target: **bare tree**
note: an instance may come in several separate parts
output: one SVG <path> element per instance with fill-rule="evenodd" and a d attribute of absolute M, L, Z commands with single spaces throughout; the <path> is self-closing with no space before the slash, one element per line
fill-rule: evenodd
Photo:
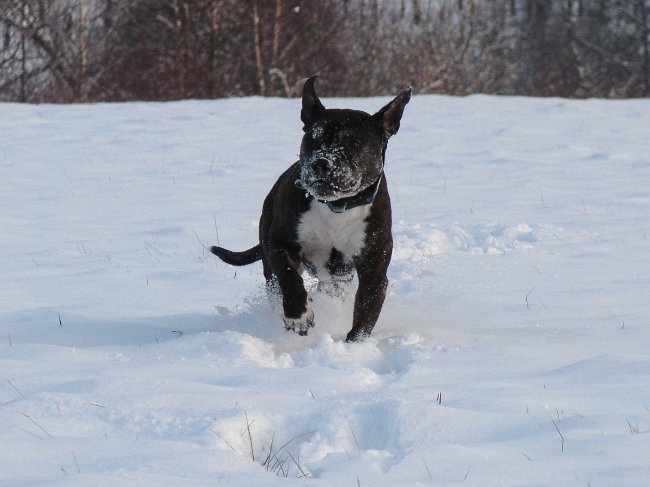
<path fill-rule="evenodd" d="M 363 96 L 391 93 L 411 83 L 417 92 L 457 94 L 484 93 L 576 97 L 615 97 L 650 96 L 650 0 L 403 0 L 392 2 L 381 0 L 95 0 L 0 0 L 0 100 L 70 102 L 125 100 L 163 100 L 252 95 L 297 96 L 303 79 L 317 73 L 323 75 L 321 89 L 324 95 Z"/>
<path fill-rule="evenodd" d="M 88 101 L 92 99 L 107 66 L 109 42 L 115 30 L 115 23 L 122 12 L 124 1 L 118 0 L 103 2 L 88 0 L 9 0 L 4 3 L 0 14 L 4 32 L 3 64 L 7 69 L 0 86 L 0 94 L 13 91 L 18 83 L 21 101 Z"/>

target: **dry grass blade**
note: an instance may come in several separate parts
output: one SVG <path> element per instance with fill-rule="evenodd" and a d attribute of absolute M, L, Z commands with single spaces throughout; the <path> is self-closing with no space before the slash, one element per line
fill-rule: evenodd
<path fill-rule="evenodd" d="M 249 422 L 247 415 L 245 411 L 245 416 L 247 425 L 246 429 L 244 432 L 248 431 L 249 444 L 250 442 L 251 456 L 252 460 L 255 461 L 255 458 L 253 446 L 252 435 L 250 430 L 250 426 L 254 423 L 254 419 L 252 422 Z"/>
<path fill-rule="evenodd" d="M 562 441 L 561 446 L 561 450 L 563 453 L 564 449 L 564 438 L 557 425 L 553 418 L 549 412 L 549 418 L 550 418 L 558 433 L 561 438 Z"/>
<path fill-rule="evenodd" d="M 237 452 L 237 450 L 215 430 L 209 429 L 210 432 L 212 432 L 225 442 L 234 452 Z"/>
<path fill-rule="evenodd" d="M 432 475 L 431 474 L 428 466 L 423 456 L 421 456 L 423 462 L 430 479 L 432 479 Z"/>
<path fill-rule="evenodd" d="M 248 436 L 249 450 L 250 458 L 261 465 L 268 472 L 273 473 L 277 476 L 287 477 L 291 474 L 295 472 L 296 478 L 309 478 L 311 473 L 302 468 L 299 463 L 299 455 L 297 459 L 285 448 L 290 444 L 299 438 L 315 433 L 315 431 L 309 431 L 296 436 L 285 442 L 280 448 L 276 448 L 276 432 L 273 433 L 270 444 L 268 444 L 268 453 L 266 453 L 266 444 L 262 445 L 261 450 L 256 458 L 254 447 L 252 428 L 251 428 L 255 421 L 248 418 L 247 412 L 245 412 L 246 427 L 239 432 L 241 437 Z M 238 452 L 218 431 L 211 429 L 207 429 L 224 441 L 233 451 Z"/>
<path fill-rule="evenodd" d="M 71 452 L 77 469 L 79 474 L 81 471 L 75 454 L 73 450 L 72 452 Z"/>
<path fill-rule="evenodd" d="M 317 431 L 310 431 L 303 433 L 294 437 L 281 446 L 277 451 L 278 452 L 282 451 L 284 448 L 292 442 L 301 437 L 315 433 Z"/>
<path fill-rule="evenodd" d="M 299 478 L 303 477 L 308 478 L 311 474 L 305 472 L 300 466 L 298 461 L 287 450 L 285 455 L 280 453 L 292 442 L 301 437 L 312 434 L 316 431 L 310 431 L 294 437 L 287 441 L 278 449 L 274 451 L 273 448 L 275 433 L 273 435 L 268 456 L 262 464 L 268 471 L 280 476 L 280 471 L 286 478 L 289 474 L 289 467 L 285 471 L 284 467 L 288 456 L 296 466 L 296 474 Z M 302 475 L 298 476 L 298 472 Z M 271 464 L 272 460 L 275 463 Z"/>
<path fill-rule="evenodd" d="M 23 431 L 33 436 L 42 440 L 44 440 L 45 439 L 35 434 L 30 432 L 30 431 L 23 429 L 25 428 L 19 428 Z"/>
<path fill-rule="evenodd" d="M 21 397 L 23 397 L 22 393 L 20 392 L 12 382 L 7 379 L 6 379 L 8 383 L 12 386 Z"/>
<path fill-rule="evenodd" d="M 351 432 L 353 436 L 354 441 L 357 447 L 359 454 L 361 454 L 360 446 L 359 445 L 355 434 L 353 430 L 351 425 L 349 425 Z"/>
<path fill-rule="evenodd" d="M 24 413 L 20 412 L 18 413 L 22 415 L 25 417 L 36 426 L 41 430 L 49 437 L 51 437 L 51 435 L 43 428 L 31 418 L 31 417 Z"/>
<path fill-rule="evenodd" d="M 639 429 L 638 424 L 633 424 L 628 420 L 627 419 L 627 423 L 632 434 L 636 434 L 639 433 Z"/>
<path fill-rule="evenodd" d="M 288 455 L 294 463 L 297 469 L 301 474 L 299 478 L 303 478 L 303 477 L 307 478 L 310 474 L 309 473 L 305 473 L 293 456 L 288 452 L 287 453 Z"/>

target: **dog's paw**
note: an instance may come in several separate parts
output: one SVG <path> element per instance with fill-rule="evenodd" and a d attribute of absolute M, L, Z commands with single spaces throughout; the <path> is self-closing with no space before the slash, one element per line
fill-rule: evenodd
<path fill-rule="evenodd" d="M 302 336 L 306 336 L 308 333 L 308 329 L 314 327 L 314 314 L 311 308 L 310 299 L 307 304 L 307 310 L 298 318 L 289 318 L 285 316 L 283 317 L 286 330 L 291 330 L 297 333 Z"/>

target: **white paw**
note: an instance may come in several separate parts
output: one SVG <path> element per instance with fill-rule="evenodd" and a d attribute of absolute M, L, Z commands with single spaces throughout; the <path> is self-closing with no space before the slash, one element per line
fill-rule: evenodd
<path fill-rule="evenodd" d="M 309 298 L 307 304 L 307 310 L 298 318 L 293 318 L 283 317 L 286 329 L 291 330 L 297 333 L 302 336 L 306 336 L 308 332 L 308 329 L 314 327 L 314 314 L 311 308 L 311 298 Z"/>

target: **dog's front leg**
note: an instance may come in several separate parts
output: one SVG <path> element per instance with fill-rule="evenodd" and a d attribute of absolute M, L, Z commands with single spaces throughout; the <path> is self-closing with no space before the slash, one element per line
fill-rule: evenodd
<path fill-rule="evenodd" d="M 295 331 L 301 335 L 307 335 L 308 329 L 314 326 L 314 316 L 311 306 L 311 299 L 305 289 L 301 273 L 300 257 L 297 253 L 282 249 L 275 249 L 270 254 L 270 261 L 272 270 L 277 280 L 282 296 L 285 329 Z"/>
<path fill-rule="evenodd" d="M 364 250 L 353 259 L 359 282 L 354 304 L 353 325 L 345 340 L 349 342 L 362 340 L 370 335 L 378 319 L 384 302 L 388 284 L 387 271 L 391 259 L 393 244 L 391 228 L 390 208 L 385 199 L 374 202 L 371 217 L 367 218 L 366 238 Z M 380 216 L 380 218 L 370 218 L 374 216 Z"/>
<path fill-rule="evenodd" d="M 385 270 L 363 266 L 359 266 L 357 270 L 359 282 L 358 288 L 355 299 L 353 318 L 353 326 L 346 339 L 349 342 L 362 340 L 370 335 L 377 321 L 383 305 L 385 298 L 388 281 Z"/>

